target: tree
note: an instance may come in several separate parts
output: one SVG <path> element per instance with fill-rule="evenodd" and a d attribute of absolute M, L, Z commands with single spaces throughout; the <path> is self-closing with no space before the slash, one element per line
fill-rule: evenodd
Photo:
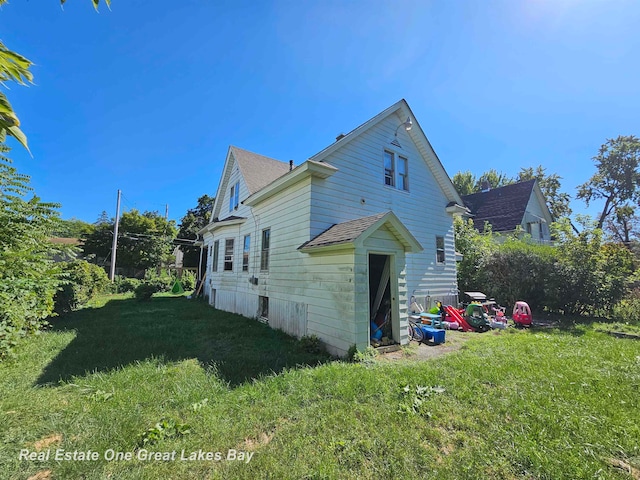
<path fill-rule="evenodd" d="M 60 220 L 60 227 L 54 233 L 55 236 L 66 238 L 84 238 L 95 231 L 95 227 L 94 225 L 75 218 L 67 220 Z"/>
<path fill-rule="evenodd" d="M 610 234 L 612 240 L 615 242 L 621 243 L 628 247 L 630 247 L 632 240 L 638 239 L 638 232 L 640 228 L 640 218 L 635 213 L 635 209 L 630 205 L 626 205 L 617 208 L 614 215 L 606 220 L 604 226 Z"/>
<path fill-rule="evenodd" d="M 490 170 L 482 174 L 478 179 L 476 183 L 475 191 L 479 192 L 485 189 L 486 186 L 493 189 L 509 185 L 514 183 L 514 180 L 503 173 L 499 172 L 494 169 L 490 169 Z"/>
<path fill-rule="evenodd" d="M 634 136 L 619 136 L 615 139 L 608 139 L 606 143 L 601 146 L 598 154 L 593 159 L 596 165 L 597 171 L 588 181 L 578 187 L 577 197 L 585 201 L 587 206 L 595 200 L 604 199 L 605 202 L 596 226 L 602 230 L 606 219 L 615 213 L 617 209 L 625 207 L 628 202 L 638 203 L 640 199 L 640 173 L 639 169 L 640 157 L 640 139 Z"/>
<path fill-rule="evenodd" d="M 452 182 L 457 191 L 461 195 L 468 195 L 474 193 L 476 193 L 475 188 L 477 180 L 475 176 L 469 170 L 464 172 L 458 172 L 452 177 Z"/>
<path fill-rule="evenodd" d="M 452 183 L 460 195 L 467 195 L 480 192 L 487 187 L 493 189 L 512 184 L 514 180 L 505 174 L 494 169 L 490 169 L 489 171 L 485 172 L 477 179 L 470 171 L 458 172 L 452 177 Z"/>
<path fill-rule="evenodd" d="M 146 269 L 157 266 L 167 259 L 172 250 L 172 241 L 176 234 L 175 222 L 167 220 L 157 212 L 146 212 L 142 213 L 134 209 L 121 215 L 119 226 L 119 234 L 117 252 L 117 266 L 132 271 Z M 106 264 L 111 252 L 114 225 L 112 220 L 111 222 L 97 224 L 94 232 L 88 236 L 83 247 L 84 255 L 93 255 L 97 263 Z"/>
<path fill-rule="evenodd" d="M 28 175 L 18 173 L 4 154 L 10 149 L 5 145 L 0 143 L 0 359 L 8 354 L 20 336 L 37 331 L 45 322 L 44 320 L 53 310 L 53 299 L 61 280 L 61 267 L 53 262 L 52 258 L 63 251 L 63 247 L 52 244 L 49 240 L 53 232 L 59 228 L 58 204 L 43 202 L 35 195 L 27 199 L 31 191 Z"/>
<path fill-rule="evenodd" d="M 561 184 L 560 182 L 561 178 L 558 174 L 546 174 L 546 170 L 541 164 L 537 167 L 521 168 L 516 181 L 521 182 L 536 179 L 545 197 L 550 211 L 554 219 L 570 216 L 572 211 L 569 205 L 570 197 L 567 193 L 560 192 Z"/>
<path fill-rule="evenodd" d="M 199 198 L 196 207 L 188 210 L 184 217 L 181 220 L 178 236 L 179 239 L 186 239 L 193 240 L 197 239 L 197 232 L 208 224 L 215 199 L 205 194 Z M 181 247 L 184 253 L 183 265 L 193 267 L 198 265 L 200 251 L 199 247 L 186 245 Z"/>

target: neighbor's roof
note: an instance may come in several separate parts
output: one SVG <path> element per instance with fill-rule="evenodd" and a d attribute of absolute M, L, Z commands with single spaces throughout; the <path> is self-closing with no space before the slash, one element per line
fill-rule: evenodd
<path fill-rule="evenodd" d="M 274 181 L 285 174 L 289 171 L 289 162 L 284 162 L 261 155 L 233 146 L 230 149 L 237 163 L 250 195 Z"/>
<path fill-rule="evenodd" d="M 496 188 L 488 191 L 462 196 L 462 199 L 473 215 L 474 226 L 477 230 L 482 231 L 486 222 L 490 223 L 494 232 L 514 230 L 522 222 L 536 179 Z"/>

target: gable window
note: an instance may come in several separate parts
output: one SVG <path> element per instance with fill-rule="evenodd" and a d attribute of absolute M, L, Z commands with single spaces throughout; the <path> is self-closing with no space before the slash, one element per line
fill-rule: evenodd
<path fill-rule="evenodd" d="M 244 240 L 243 250 L 243 254 L 242 271 L 244 272 L 248 272 L 249 267 L 249 263 L 250 241 L 250 235 L 245 235 Z"/>
<path fill-rule="evenodd" d="M 384 181 L 385 185 L 391 186 L 395 186 L 394 160 L 394 153 L 384 150 Z"/>
<path fill-rule="evenodd" d="M 391 187 L 395 187 L 401 190 L 408 191 L 408 158 L 398 155 L 391 151 L 385 150 L 384 153 L 384 184 Z"/>
<path fill-rule="evenodd" d="M 224 271 L 233 271 L 233 263 L 234 243 L 234 239 L 226 239 L 225 242 L 224 268 Z"/>
<path fill-rule="evenodd" d="M 436 262 L 440 264 L 444 264 L 445 262 L 445 250 L 444 237 L 442 236 L 436 236 Z"/>
<path fill-rule="evenodd" d="M 239 201 L 239 186 L 240 188 L 239 181 L 235 183 L 237 184 L 232 185 L 230 190 L 229 201 L 229 210 L 230 212 L 236 209 L 238 209 Z"/>
<path fill-rule="evenodd" d="M 267 271 L 269 267 L 269 260 L 270 238 L 270 229 L 264 229 L 262 232 L 261 258 L 261 271 Z"/>
<path fill-rule="evenodd" d="M 219 247 L 219 240 L 215 240 L 213 247 L 212 264 L 212 270 L 213 272 L 217 272 L 218 267 Z"/>
<path fill-rule="evenodd" d="M 397 188 L 403 190 L 408 191 L 408 161 L 406 157 L 398 156 L 397 167 L 398 173 L 398 177 Z"/>

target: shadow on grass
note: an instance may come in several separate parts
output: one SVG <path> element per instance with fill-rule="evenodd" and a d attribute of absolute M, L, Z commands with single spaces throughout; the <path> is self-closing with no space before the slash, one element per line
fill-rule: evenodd
<path fill-rule="evenodd" d="M 132 299 L 112 299 L 101 308 L 87 308 L 52 320 L 52 331 L 76 331 L 76 337 L 46 367 L 35 384 L 46 385 L 96 371 L 107 371 L 151 358 L 161 358 L 167 362 L 195 358 L 206 368 L 213 366 L 217 374 L 233 387 L 266 374 L 277 373 L 286 368 L 302 365 L 316 365 L 332 358 L 326 354 L 312 354 L 303 350 L 296 339 L 251 319 L 213 309 L 205 303 L 180 297 L 173 298 L 161 297 L 143 303 Z"/>

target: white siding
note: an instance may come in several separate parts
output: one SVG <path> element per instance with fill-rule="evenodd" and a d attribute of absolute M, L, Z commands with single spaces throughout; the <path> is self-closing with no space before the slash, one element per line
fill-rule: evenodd
<path fill-rule="evenodd" d="M 325 161 L 339 169 L 334 175 L 324 180 L 314 179 L 311 201 L 312 209 L 311 236 L 316 235 L 336 223 L 388 210 L 392 210 L 423 246 L 424 251 L 416 254 L 407 254 L 406 276 L 408 296 L 416 292 L 421 297 L 442 298 L 457 288 L 455 263 L 453 219 L 445 210 L 448 201 L 408 134 L 401 127 L 398 131 L 398 138 L 402 148 L 391 145 L 396 127 L 404 120 L 392 115 L 329 156 Z M 384 185 L 383 153 L 385 149 L 396 152 L 408 158 L 409 192 L 403 191 Z M 445 237 L 445 261 L 443 265 L 436 263 L 436 235 Z"/>

